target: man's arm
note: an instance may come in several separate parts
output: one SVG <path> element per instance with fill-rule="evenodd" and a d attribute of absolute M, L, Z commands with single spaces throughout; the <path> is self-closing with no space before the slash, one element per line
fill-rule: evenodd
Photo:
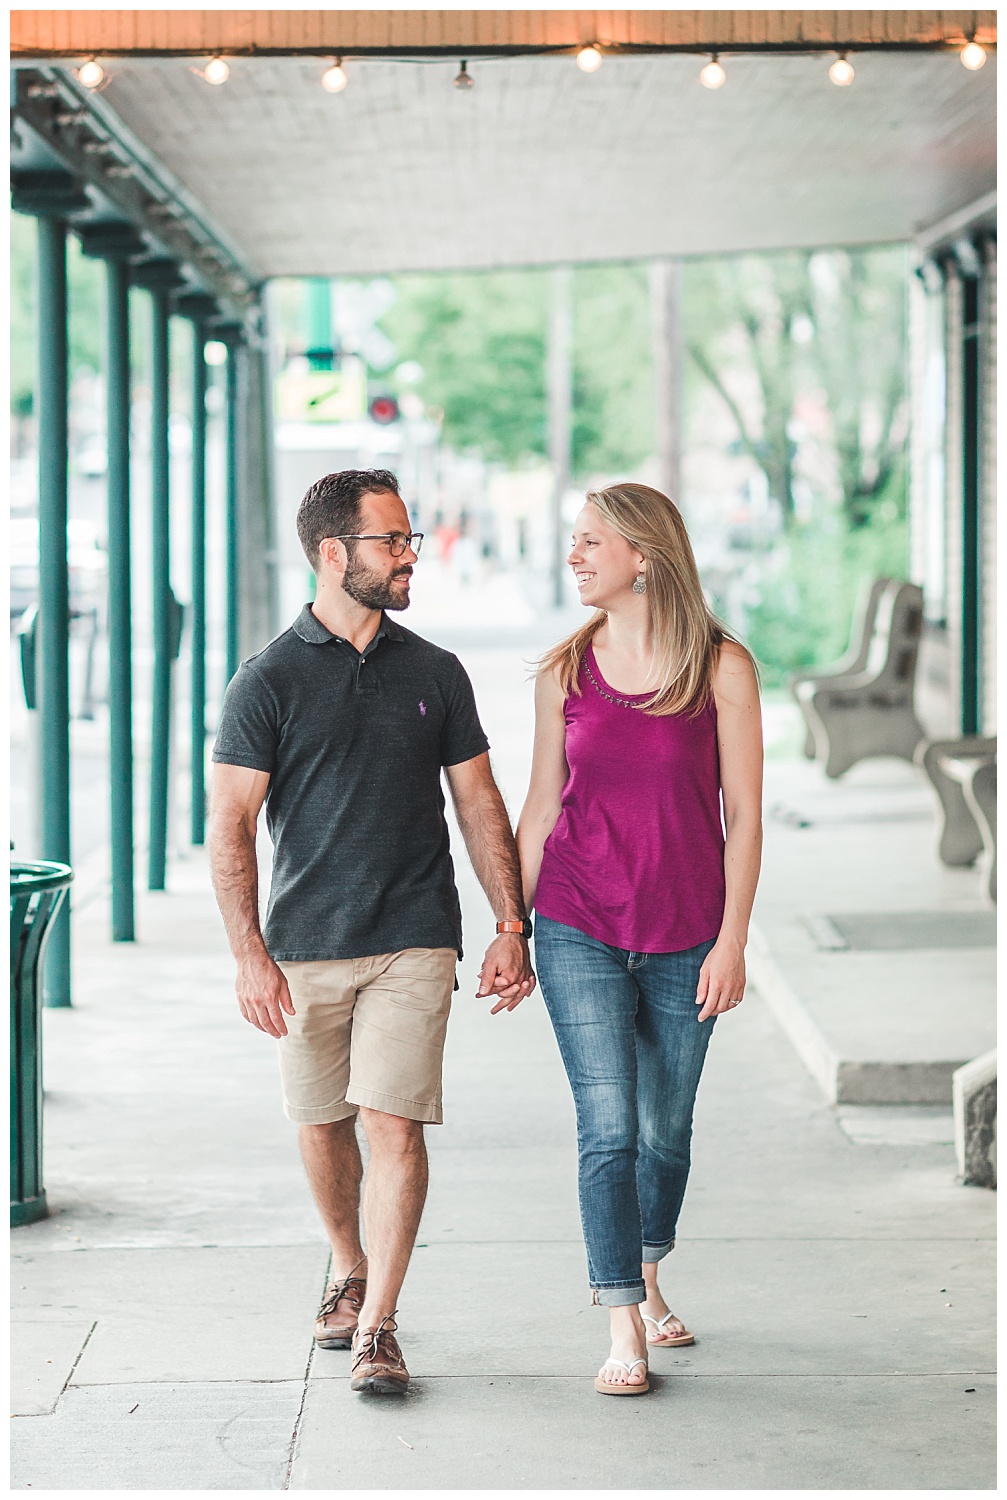
<path fill-rule="evenodd" d="M 257 818 L 269 785 L 268 773 L 217 762 L 213 768 L 209 852 L 213 885 L 237 967 L 236 992 L 242 1015 L 257 1028 L 276 1038 L 287 1034 L 282 1012 L 295 1014 L 285 977 L 268 953 L 261 934 L 258 909 L 258 875 L 255 842 Z"/>
<path fill-rule="evenodd" d="M 487 752 L 464 762 L 445 768 L 460 829 L 474 869 L 498 921 L 522 918 L 526 915 L 516 845 L 505 806 L 492 774 Z M 501 934 L 490 944 L 482 967 L 479 997 L 497 993 L 501 1001 L 491 1010 L 512 1009 L 534 989 L 536 981 L 531 966 L 527 941 L 518 934 Z"/>

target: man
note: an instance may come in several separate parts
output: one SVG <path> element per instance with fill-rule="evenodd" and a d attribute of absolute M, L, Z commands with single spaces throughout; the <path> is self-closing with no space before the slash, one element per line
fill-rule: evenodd
<path fill-rule="evenodd" d="M 285 1112 L 297 1124 L 308 1181 L 332 1246 L 333 1277 L 314 1327 L 321 1348 L 352 1348 L 351 1389 L 384 1393 L 404 1392 L 409 1378 L 396 1338 L 394 1315 L 425 1199 L 428 1176 L 423 1123 L 441 1123 L 441 1060 L 462 932 L 439 775 L 443 767 L 472 864 L 499 922 L 480 972 L 479 996 L 498 996 L 493 1012 L 512 1009 L 534 988 L 517 854 L 507 813 L 493 776 L 468 677 L 456 657 L 402 628 L 385 613 L 405 610 L 419 546 L 392 472 L 377 470 L 328 474 L 311 487 L 298 509 L 297 532 L 316 576 L 316 597 L 284 634 L 242 665 L 227 689 L 215 748 L 210 854 L 214 885 L 237 965 L 236 996 L 245 1019 L 278 1040 Z M 275 851 L 265 931 L 259 929 L 255 832 L 262 802 Z M 359 1114 L 371 1151 L 362 1204 L 367 1256 L 360 1239 L 361 1160 L 354 1126 Z"/>

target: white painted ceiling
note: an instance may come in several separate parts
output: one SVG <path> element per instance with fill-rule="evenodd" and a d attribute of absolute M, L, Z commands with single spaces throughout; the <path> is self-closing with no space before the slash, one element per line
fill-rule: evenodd
<path fill-rule="evenodd" d="M 318 85 L 325 61 L 301 58 L 232 59 L 229 83 L 211 88 L 185 59 L 124 59 L 114 65 L 104 100 L 199 200 L 260 275 L 323 275 L 541 264 L 904 240 L 995 188 L 995 56 L 975 75 L 964 70 L 956 53 L 873 52 L 854 56 L 856 81 L 846 89 L 828 82 L 828 56 L 743 56 L 724 59 L 729 81 L 717 93 L 697 82 L 701 59 L 680 55 L 607 57 L 597 75 L 583 75 L 569 57 L 470 61 L 475 87 L 466 93 L 451 86 L 458 61 L 350 61 L 348 88 L 332 97 Z"/>

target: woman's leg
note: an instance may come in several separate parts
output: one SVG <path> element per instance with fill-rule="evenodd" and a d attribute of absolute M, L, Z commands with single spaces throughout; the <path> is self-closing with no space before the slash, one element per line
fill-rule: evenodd
<path fill-rule="evenodd" d="M 694 1102 L 715 1020 L 699 1023 L 696 994 L 701 966 L 713 943 L 709 942 L 679 953 L 648 955 L 646 963 L 634 972 L 641 995 L 637 1021 L 639 1148 L 637 1175 L 643 1234 L 643 1259 L 648 1268 L 648 1313 L 656 1290 L 655 1266 L 674 1245 L 678 1220 L 688 1180 Z"/>
<path fill-rule="evenodd" d="M 537 973 L 575 1100 L 577 1116 L 580 1203 L 590 1282 L 597 1302 L 610 1307 L 630 1307 L 642 1301 L 645 1294 L 641 1268 L 642 1225 L 637 1189 L 637 1069 L 635 1025 L 638 1000 L 637 985 L 627 966 L 628 956 L 574 929 L 539 916 L 536 923 L 535 956 Z"/>

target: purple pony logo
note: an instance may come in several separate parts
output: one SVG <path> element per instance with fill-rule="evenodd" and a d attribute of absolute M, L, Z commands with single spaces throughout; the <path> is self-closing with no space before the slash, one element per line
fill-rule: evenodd
<path fill-rule="evenodd" d="M 418 707 L 421 715 L 425 716 L 427 711 L 425 703 L 423 700 L 420 700 Z"/>

